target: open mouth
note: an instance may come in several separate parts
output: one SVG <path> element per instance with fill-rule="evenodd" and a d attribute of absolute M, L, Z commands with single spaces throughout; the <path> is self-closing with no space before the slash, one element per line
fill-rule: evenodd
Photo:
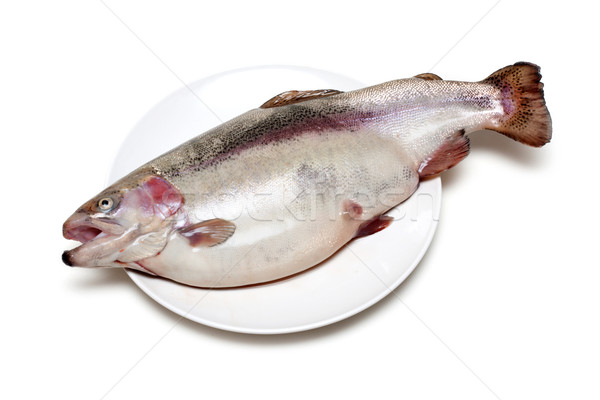
<path fill-rule="evenodd" d="M 64 223 L 63 228 L 63 235 L 66 239 L 79 241 L 84 244 L 106 236 L 118 234 L 122 233 L 122 228 L 118 223 L 107 220 L 106 221 L 96 218 L 91 219 L 88 215 L 82 214 L 75 214 Z"/>
<path fill-rule="evenodd" d="M 67 239 L 81 242 L 81 244 L 75 248 L 63 252 L 62 259 L 65 264 L 69 266 L 95 267 L 100 266 L 107 266 L 113 262 L 111 258 L 115 250 L 121 245 L 119 241 L 125 231 L 123 227 L 116 221 L 97 216 L 91 216 L 82 212 L 78 212 L 71 216 L 63 225 L 63 236 Z"/>
<path fill-rule="evenodd" d="M 78 241 L 82 243 L 86 243 L 95 239 L 104 232 L 100 229 L 91 225 L 81 225 L 73 227 L 64 229 L 63 234 L 66 239 Z"/>

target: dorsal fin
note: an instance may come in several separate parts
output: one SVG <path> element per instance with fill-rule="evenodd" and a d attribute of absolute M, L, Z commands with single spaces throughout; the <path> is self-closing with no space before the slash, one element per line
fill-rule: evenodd
<path fill-rule="evenodd" d="M 281 93 L 275 96 L 260 106 L 260 108 L 270 108 L 288 105 L 318 98 L 320 98 L 342 93 L 344 93 L 341 91 L 330 89 L 323 89 L 319 90 L 312 90 L 302 91 L 292 90 Z"/>
<path fill-rule="evenodd" d="M 416 78 L 426 80 L 442 80 L 442 78 L 435 74 L 431 73 L 423 73 L 418 75 L 417 75 L 413 78 Z"/>

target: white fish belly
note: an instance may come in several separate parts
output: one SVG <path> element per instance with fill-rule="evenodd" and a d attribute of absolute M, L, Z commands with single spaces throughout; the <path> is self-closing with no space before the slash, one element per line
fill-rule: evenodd
<path fill-rule="evenodd" d="M 246 150 L 211 169 L 199 171 L 197 176 L 179 183 L 183 193 L 194 194 L 192 201 L 185 201 L 191 223 L 216 218 L 232 221 L 236 226 L 235 234 L 224 243 L 211 247 L 191 247 L 187 239 L 176 233 L 171 234 L 167 245 L 159 255 L 143 261 L 145 266 L 158 275 L 196 286 L 207 287 L 230 287 L 271 281 L 300 272 L 323 261 L 354 237 L 361 224 L 384 213 L 410 196 L 418 186 L 417 165 L 406 157 L 396 140 L 378 134 L 374 131 L 363 130 L 356 132 L 309 132 L 293 138 Z M 362 212 L 360 216 L 351 217 L 347 210 L 348 204 L 358 204 Z"/>

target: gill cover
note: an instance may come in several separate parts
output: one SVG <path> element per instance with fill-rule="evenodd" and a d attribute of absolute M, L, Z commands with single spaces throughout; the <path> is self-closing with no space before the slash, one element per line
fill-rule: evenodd
<path fill-rule="evenodd" d="M 132 193 L 125 196 L 131 196 L 133 201 L 131 205 L 147 215 L 137 217 L 142 224 L 146 220 L 145 216 L 151 217 L 145 226 L 140 226 L 139 231 L 140 235 L 128 246 L 119 251 L 118 260 L 126 263 L 133 262 L 154 256 L 160 252 L 165 246 L 167 242 L 169 230 L 164 229 L 165 225 L 172 216 L 176 214 L 183 204 L 183 198 L 180 193 L 174 186 L 164 179 L 157 176 L 150 176 L 137 188 Z"/>

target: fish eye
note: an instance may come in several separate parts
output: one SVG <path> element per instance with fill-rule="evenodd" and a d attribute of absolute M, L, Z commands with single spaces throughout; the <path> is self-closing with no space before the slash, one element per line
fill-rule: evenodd
<path fill-rule="evenodd" d="M 109 197 L 105 197 L 105 198 L 100 199 L 97 204 L 98 209 L 105 212 L 110 210 L 114 207 L 114 203 L 113 199 Z"/>

